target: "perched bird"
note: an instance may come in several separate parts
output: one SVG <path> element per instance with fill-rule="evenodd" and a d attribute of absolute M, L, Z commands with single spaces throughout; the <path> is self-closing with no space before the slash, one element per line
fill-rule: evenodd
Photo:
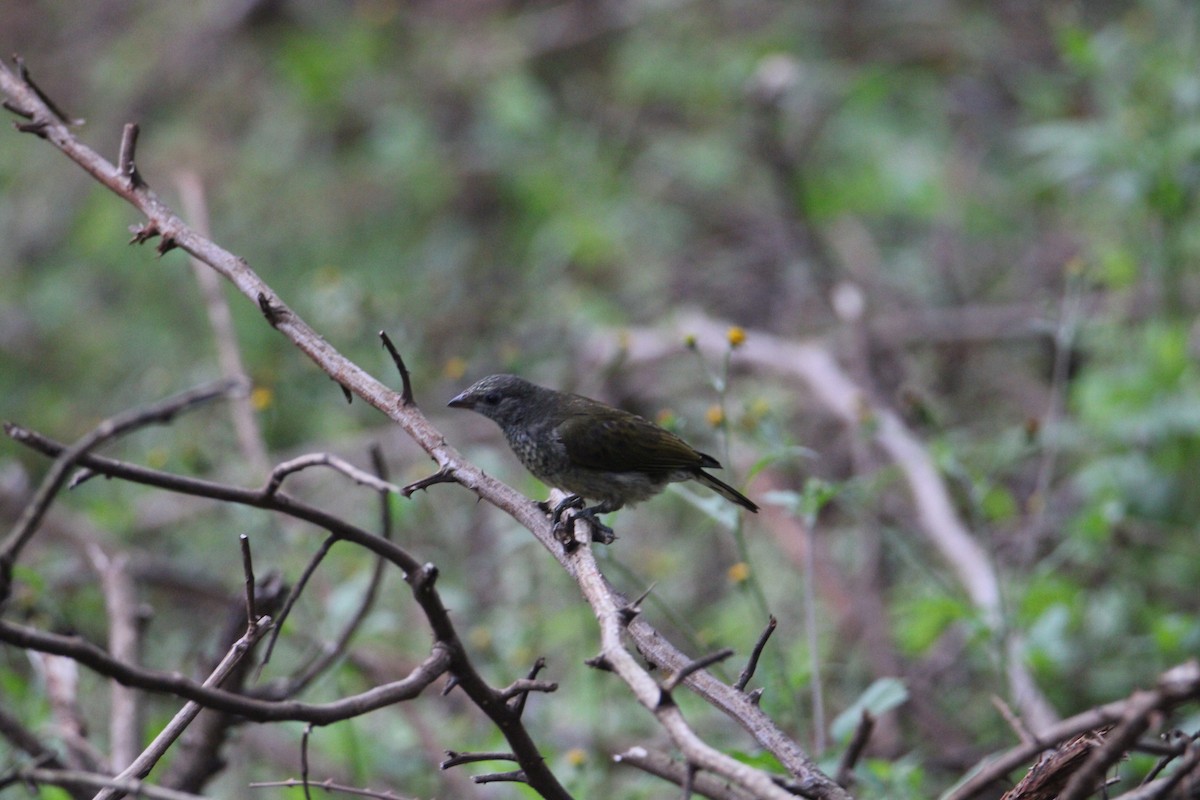
<path fill-rule="evenodd" d="M 585 499 L 598 502 L 582 512 L 596 524 L 596 531 L 611 534 L 595 517 L 654 496 L 672 482 L 696 480 L 753 513 L 759 506 L 703 469 L 721 467 L 714 457 L 697 451 L 679 437 L 644 418 L 588 398 L 541 387 L 514 375 L 499 374 L 485 377 L 452 399 L 448 406 L 473 410 L 495 421 L 501 427 L 512 450 L 530 472 L 546 484 L 573 493 L 553 511 L 556 524 L 565 508 L 583 506 Z"/>

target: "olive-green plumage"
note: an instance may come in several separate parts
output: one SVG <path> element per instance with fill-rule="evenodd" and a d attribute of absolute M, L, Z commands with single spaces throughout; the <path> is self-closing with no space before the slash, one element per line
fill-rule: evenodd
<path fill-rule="evenodd" d="M 668 483 L 694 479 L 754 513 L 759 506 L 728 485 L 703 470 L 721 467 L 717 459 L 697 451 L 679 437 L 644 418 L 579 395 L 564 393 L 538 386 L 516 376 L 500 374 L 484 378 L 451 400 L 449 406 L 473 410 L 497 422 L 513 451 L 529 471 L 545 483 L 598 503 L 590 511 L 604 514 L 648 498 L 662 491 Z"/>

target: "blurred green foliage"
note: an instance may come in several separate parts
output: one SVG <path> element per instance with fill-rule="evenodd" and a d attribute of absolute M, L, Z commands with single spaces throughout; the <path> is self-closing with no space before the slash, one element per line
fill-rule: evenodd
<path fill-rule="evenodd" d="M 691 308 L 784 338 L 827 334 L 847 363 L 858 357 L 828 305 L 823 274 L 860 286 L 871 318 L 903 319 L 914 334 L 878 344 L 863 364 L 884 401 L 901 408 L 914 386 L 938 412 L 912 419 L 1003 579 L 1009 625 L 1023 633 L 1039 685 L 1062 715 L 1122 696 L 1200 648 L 1197 466 L 1200 462 L 1200 281 L 1200 11 L 1182 0 L 1084 4 L 673 2 L 660 4 L 315 2 L 199 3 L 31 1 L 0 6 L 0 52 L 20 52 L 46 91 L 86 122 L 79 136 L 113 158 L 124 121 L 141 122 L 140 172 L 173 205 L 180 171 L 203 177 L 215 240 L 240 255 L 334 346 L 378 376 L 399 383 L 375 333 L 387 329 L 413 371 L 420 405 L 474 461 L 535 497 L 542 495 L 489 430 L 439 407 L 473 377 L 506 369 L 671 418 L 682 434 L 778 493 L 775 514 L 815 520 L 821 568 L 819 641 L 830 720 L 882 685 L 947 717 L 938 739 L 907 713 L 859 770 L 862 797 L 928 797 L 1011 736 L 987 698 L 1006 693 L 998 642 L 921 536 L 899 474 L 788 385 L 729 363 L 699 367 L 683 345 L 665 365 L 595 364 L 589 345 Z M 136 215 L 41 142 L 9 132 L 0 145 L 0 415 L 69 442 L 105 416 L 216 376 L 211 333 L 184 256 L 125 246 Z M 504 686 L 546 652 L 561 695 L 531 698 L 526 718 L 544 752 L 578 797 L 661 797 L 662 785 L 610 764 L 609 755 L 657 732 L 612 679 L 581 666 L 595 650 L 594 622 L 569 582 L 520 529 L 452 487 L 437 487 L 395 506 L 398 539 L 444 571 L 440 586 L 482 670 Z M 620 542 L 604 555 L 606 572 L 633 596 L 655 583 L 646 614 L 689 651 L 752 647 L 765 606 L 781 619 L 760 671 L 764 707 L 807 744 L 813 722 L 798 556 L 776 522 L 738 520 L 679 495 L 616 516 Z M 241 591 L 236 533 L 251 533 L 261 561 L 293 579 L 318 541 L 312 533 L 245 510 L 186 503 L 111 481 L 92 481 L 64 498 L 61 508 L 142 560 L 155 666 L 175 670 L 204 647 L 223 598 Z M 365 464 L 364 442 L 382 439 L 398 483 L 424 476 L 431 463 L 362 403 L 345 404 L 340 391 L 262 322 L 257 307 L 229 293 L 242 354 L 265 403 L 259 416 L 273 455 L 328 448 Z M 318 731 L 313 746 L 346 781 L 418 795 L 454 794 L 433 766 L 441 749 L 498 749 L 501 738 L 452 694 Z M 155 467 L 254 485 L 218 407 L 120 442 L 113 454 Z M 103 599 L 80 555 L 62 544 L 29 554 L 18 597 L 31 620 L 104 639 Z M 428 644 L 425 626 L 395 575 L 355 646 L 366 652 L 313 691 L 326 698 L 402 674 Z M 270 669 L 284 674 L 352 614 L 371 562 L 364 553 L 336 548 L 318 573 Z M 924 338 L 919 324 L 928 312 L 1023 304 L 1032 331 Z M 36 728 L 50 714 L 19 653 L 0 652 L 0 692 Z M 378 515 L 362 494 L 331 475 L 304 475 L 295 491 L 369 526 Z M 226 791 L 295 771 L 254 749 L 235 760 Z M 699 728 L 732 751 L 749 745 L 709 710 L 687 705 Z M 43 474 L 41 459 L 0 443 L 0 474 Z M 807 485 L 828 488 L 812 506 L 788 509 Z M 93 706 L 103 706 L 103 681 L 84 675 Z M 772 142 L 794 160 L 773 163 Z"/>

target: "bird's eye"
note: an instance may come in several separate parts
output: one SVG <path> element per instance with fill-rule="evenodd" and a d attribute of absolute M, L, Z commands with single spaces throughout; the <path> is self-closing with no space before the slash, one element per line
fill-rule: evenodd
<path fill-rule="evenodd" d="M 500 400 L 500 396 L 498 392 L 493 391 L 485 394 L 483 398 L 484 402 L 489 405 L 496 405 Z"/>

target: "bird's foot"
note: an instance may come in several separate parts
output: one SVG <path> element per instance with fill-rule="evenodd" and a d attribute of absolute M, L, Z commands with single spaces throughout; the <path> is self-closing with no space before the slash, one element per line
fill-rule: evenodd
<path fill-rule="evenodd" d="M 576 519 L 584 518 L 590 527 L 592 542 L 608 545 L 615 541 L 616 537 L 614 531 L 599 520 L 598 514 L 603 512 L 601 506 L 586 508 L 584 498 L 578 495 L 570 495 L 563 500 L 550 512 L 555 536 L 569 553 L 578 544 L 574 537 L 574 523 Z M 577 513 L 566 514 L 569 510 Z"/>
<path fill-rule="evenodd" d="M 577 494 L 571 494 L 566 497 L 555 506 L 551 512 L 551 521 L 557 528 L 562 522 L 562 515 L 569 509 L 579 510 L 585 506 L 585 501 L 583 497 Z M 549 510 L 548 503 L 543 505 L 544 509 Z"/>

